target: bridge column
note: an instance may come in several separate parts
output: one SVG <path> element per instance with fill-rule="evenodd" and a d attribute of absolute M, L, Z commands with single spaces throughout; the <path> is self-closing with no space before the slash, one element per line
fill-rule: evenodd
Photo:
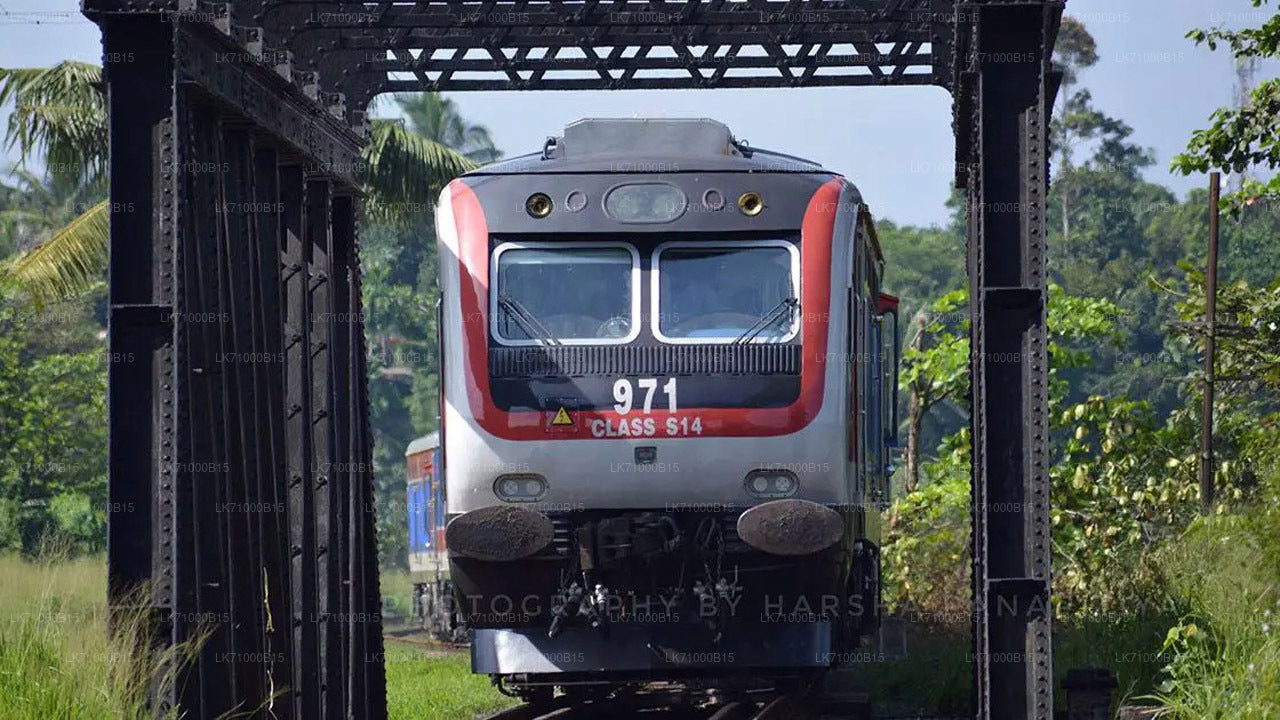
<path fill-rule="evenodd" d="M 974 631 L 974 705 L 976 717 L 1003 720 L 1052 718 L 1049 490 L 1045 235 L 1048 124 L 1057 81 L 1048 61 L 1062 7 L 1055 3 L 962 5 L 957 11 L 975 13 L 966 67 L 961 77 L 958 124 L 969 123 L 966 163 L 969 199 L 967 263 L 970 283 L 973 470 L 972 480 Z"/>
<path fill-rule="evenodd" d="M 110 117 L 111 266 L 110 270 L 109 497 L 108 571 L 110 601 L 118 619 L 144 614 L 154 649 L 182 661 L 169 677 L 154 678 L 153 713 L 206 717 L 239 714 L 297 720 L 386 717 L 357 236 L 361 139 L 337 113 L 287 78 L 268 56 L 240 45 L 232 28 L 185 4 L 88 0 L 85 12 L 103 28 Z"/>

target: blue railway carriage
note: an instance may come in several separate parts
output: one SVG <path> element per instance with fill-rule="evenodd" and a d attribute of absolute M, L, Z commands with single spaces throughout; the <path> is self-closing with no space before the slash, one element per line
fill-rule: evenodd
<path fill-rule="evenodd" d="M 441 470 L 439 433 L 432 433 L 412 441 L 405 451 L 407 471 L 407 518 L 409 545 L 409 568 L 411 572 L 429 579 L 414 584 L 413 607 L 415 621 L 439 640 L 447 642 L 461 642 L 466 640 L 466 629 L 461 617 L 456 612 L 445 547 L 445 496 L 444 479 Z"/>

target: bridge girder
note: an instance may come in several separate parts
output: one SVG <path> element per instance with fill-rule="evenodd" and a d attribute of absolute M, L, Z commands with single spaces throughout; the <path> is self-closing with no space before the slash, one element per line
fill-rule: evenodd
<path fill-rule="evenodd" d="M 85 13 L 103 27 L 112 130 L 112 202 L 138 211 L 112 217 L 111 344 L 144 360 L 111 370 L 111 499 L 144 508 L 111 520 L 109 559 L 113 603 L 137 602 L 132 589 L 147 583 L 160 646 L 175 646 L 203 631 L 189 620 L 212 608 L 214 632 L 180 689 L 157 690 L 158 706 L 205 711 L 259 706 L 271 688 L 289 687 L 272 710 L 279 717 L 384 717 L 378 625 L 352 619 L 378 611 L 372 521 L 357 510 L 373 497 L 357 261 L 359 160 L 369 102 L 382 92 L 433 91 L 936 85 L 953 95 L 957 186 L 967 187 L 973 453 L 974 710 L 977 718 L 1051 718 L 1045 232 L 1049 116 L 1059 80 L 1049 61 L 1062 13 L 1061 0 L 696 0 L 511 0 L 346 2 L 341 0 L 84 0 Z M 246 503 L 273 497 L 284 511 L 254 526 L 211 515 L 198 502 L 220 498 Z M 228 347 L 280 356 L 279 367 L 206 374 L 210 353 Z M 280 661 L 219 664 L 205 653 L 279 648 Z M 229 200 L 252 207 L 244 222 L 228 222 L 217 208 Z M 236 440 L 209 434 L 191 408 L 223 422 Z M 201 312 L 225 313 L 229 320 L 214 328 L 190 321 Z M 196 462 L 239 467 L 204 478 Z M 315 322 L 316 307 L 354 320 Z M 315 468 L 335 464 L 348 469 L 332 476 Z M 215 169 L 205 179 L 191 176 L 204 163 Z"/>

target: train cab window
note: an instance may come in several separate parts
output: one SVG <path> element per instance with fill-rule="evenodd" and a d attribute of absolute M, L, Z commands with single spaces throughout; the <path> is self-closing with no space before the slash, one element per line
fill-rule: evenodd
<path fill-rule="evenodd" d="M 786 342 L 795 337 L 800 325 L 799 290 L 799 254 L 795 245 L 785 241 L 751 241 L 725 245 L 709 245 L 703 242 L 673 242 L 662 245 L 656 251 L 651 282 L 656 303 L 652 324 L 653 333 L 659 340 L 674 343 Z"/>
<path fill-rule="evenodd" d="M 560 344 L 621 344 L 634 340 L 639 334 L 639 257 L 634 247 L 624 244 L 506 243 L 493 250 L 490 311 L 492 333 L 503 344 L 521 346 Z"/>

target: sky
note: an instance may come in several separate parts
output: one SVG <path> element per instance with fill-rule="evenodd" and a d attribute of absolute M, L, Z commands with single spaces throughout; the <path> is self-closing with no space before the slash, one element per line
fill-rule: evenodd
<path fill-rule="evenodd" d="M 946 224 L 954 155 L 950 97 L 943 89 L 930 87 L 656 91 L 547 91 L 455 93 L 451 95 L 467 120 L 487 126 L 500 149 L 511 156 L 539 150 L 547 136 L 559 134 L 566 123 L 585 117 L 711 117 L 726 123 L 738 137 L 759 146 L 816 160 L 856 182 L 877 217 L 914 225 Z M 1191 28 L 1210 26 L 1242 27 L 1259 24 L 1275 10 L 1254 8 L 1249 0 L 1068 0 L 1067 13 L 1083 21 L 1096 40 L 1101 61 L 1081 76 L 1098 108 L 1131 124 L 1135 142 L 1154 149 L 1157 162 L 1146 177 L 1183 193 L 1206 182 L 1204 178 L 1169 174 L 1169 161 L 1216 108 L 1232 103 L 1236 73 L 1229 54 L 1196 47 L 1184 37 Z M 0 67 L 48 66 L 66 58 L 100 63 L 101 49 L 99 30 L 79 14 L 77 0 L 0 0 Z M 18 158 L 5 150 L 0 167 L 8 167 Z M 1265 65 L 1261 77 L 1274 77 L 1277 68 Z M 7 122 L 9 108 L 0 108 L 0 122 Z M 382 103 L 383 114 L 391 112 L 391 103 Z"/>

